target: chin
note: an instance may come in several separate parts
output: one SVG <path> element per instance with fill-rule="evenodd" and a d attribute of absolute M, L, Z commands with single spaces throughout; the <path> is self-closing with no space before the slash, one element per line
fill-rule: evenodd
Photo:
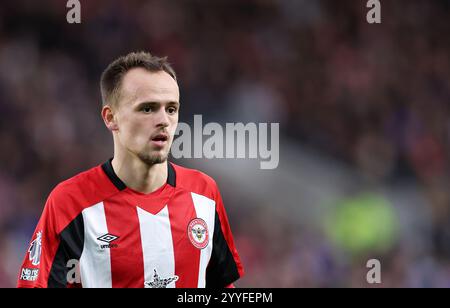
<path fill-rule="evenodd" d="M 168 157 L 168 153 L 164 153 L 152 154 L 144 153 L 146 154 L 138 154 L 139 159 L 148 165 L 151 165 L 163 163 L 167 161 Z"/>

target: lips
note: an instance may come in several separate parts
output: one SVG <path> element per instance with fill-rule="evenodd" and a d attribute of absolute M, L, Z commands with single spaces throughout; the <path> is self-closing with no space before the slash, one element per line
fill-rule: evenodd
<path fill-rule="evenodd" d="M 151 138 L 152 141 L 161 141 L 163 142 L 168 140 L 169 138 L 170 137 L 166 134 L 161 133 L 156 135 Z"/>

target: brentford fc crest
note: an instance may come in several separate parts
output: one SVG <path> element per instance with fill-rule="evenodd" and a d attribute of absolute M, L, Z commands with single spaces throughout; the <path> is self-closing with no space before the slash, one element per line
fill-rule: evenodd
<path fill-rule="evenodd" d="M 206 222 L 202 219 L 198 218 L 195 218 L 189 223 L 188 228 L 188 236 L 191 242 L 195 247 L 199 249 L 203 249 L 208 245 L 209 239 L 209 235 L 207 226 Z"/>

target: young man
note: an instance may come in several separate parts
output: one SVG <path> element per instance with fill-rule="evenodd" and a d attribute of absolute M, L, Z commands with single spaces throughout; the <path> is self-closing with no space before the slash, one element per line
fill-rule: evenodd
<path fill-rule="evenodd" d="M 107 67 L 101 78 L 101 89 L 103 104 L 101 115 L 107 128 L 112 132 L 114 143 L 114 157 L 107 162 L 59 184 L 50 194 L 19 273 L 18 287 L 220 287 L 227 287 L 243 275 L 243 269 L 234 242 L 219 190 L 214 180 L 201 172 L 181 167 L 167 161 L 168 156 L 178 121 L 179 91 L 174 71 L 164 58 L 159 58 L 143 52 L 129 54 L 116 60 Z"/>

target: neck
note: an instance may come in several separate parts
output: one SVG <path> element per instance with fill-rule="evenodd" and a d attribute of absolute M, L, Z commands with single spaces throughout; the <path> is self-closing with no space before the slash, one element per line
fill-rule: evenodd
<path fill-rule="evenodd" d="M 145 163 L 135 156 L 129 156 L 125 157 L 121 156 L 116 153 L 112 161 L 112 166 L 117 176 L 124 182 L 126 186 L 136 191 L 147 194 L 155 191 L 165 184 L 167 180 L 167 161 L 159 164 L 149 165 Z"/>

